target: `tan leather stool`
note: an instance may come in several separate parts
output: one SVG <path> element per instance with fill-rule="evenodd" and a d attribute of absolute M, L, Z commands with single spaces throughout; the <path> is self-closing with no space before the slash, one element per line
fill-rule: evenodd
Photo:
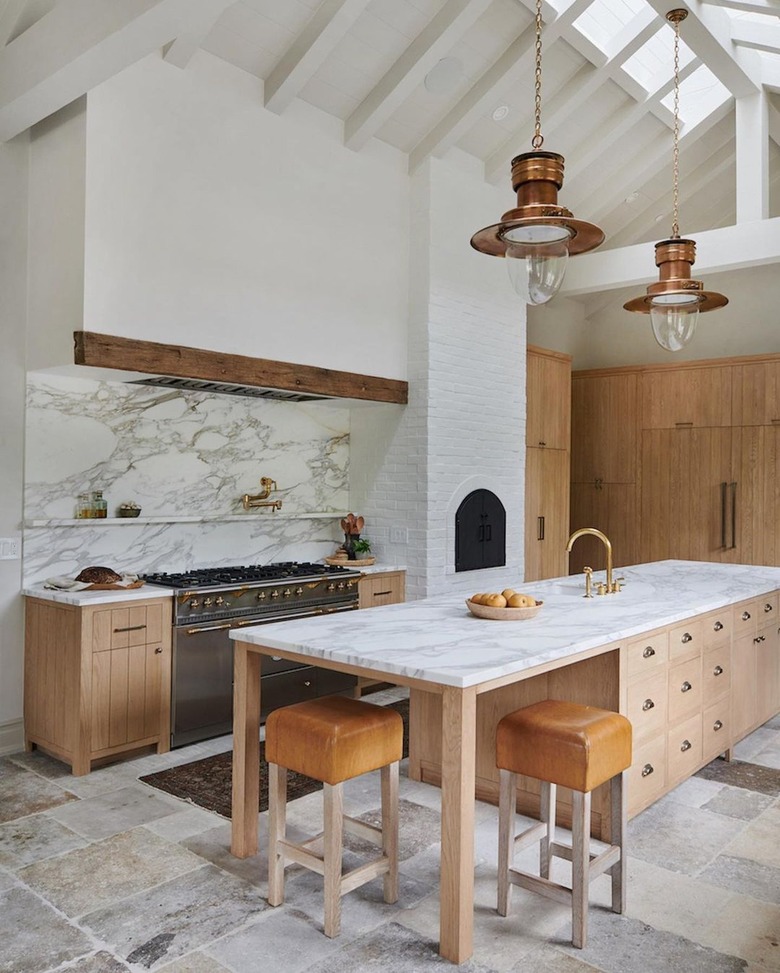
<path fill-rule="evenodd" d="M 496 760 L 500 773 L 498 887 L 498 913 L 508 915 L 511 885 L 517 885 L 560 901 L 572 903 L 572 945 L 582 948 L 586 942 L 589 883 L 597 876 L 609 870 L 612 880 L 612 911 L 621 913 L 625 910 L 626 862 L 624 848 L 626 824 L 626 771 L 632 762 L 632 727 L 628 720 L 617 713 L 566 701 L 546 700 L 508 714 L 498 723 L 496 739 Z M 611 846 L 596 856 L 590 853 L 591 791 L 606 781 L 611 781 Z M 541 781 L 541 822 L 514 836 L 514 821 L 518 773 Z M 572 790 L 572 847 L 554 842 L 557 784 Z M 540 841 L 540 876 L 533 875 L 513 868 L 515 851 Z M 572 889 L 553 882 L 549 879 L 550 860 L 554 856 L 572 861 Z"/>
<path fill-rule="evenodd" d="M 286 862 L 293 861 L 324 876 L 325 935 L 332 938 L 340 934 L 341 896 L 384 874 L 384 902 L 393 903 L 398 899 L 398 776 L 403 743 L 403 720 L 396 710 L 345 697 L 333 696 L 303 702 L 271 711 L 266 724 L 265 751 L 269 766 L 269 830 L 268 903 L 276 907 L 284 902 L 284 873 Z M 323 782 L 324 826 L 323 833 L 298 845 L 286 840 L 286 786 L 288 769 Z M 343 781 L 381 768 L 381 829 L 349 817 L 343 814 Z M 355 833 L 381 847 L 382 855 L 342 875 L 343 830 Z M 314 849 L 321 843 L 322 854 Z"/>

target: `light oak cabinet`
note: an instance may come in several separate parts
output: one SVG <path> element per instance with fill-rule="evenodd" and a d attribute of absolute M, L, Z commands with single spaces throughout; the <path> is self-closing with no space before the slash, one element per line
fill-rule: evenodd
<path fill-rule="evenodd" d="M 733 650 L 733 695 L 732 714 L 735 739 L 740 739 L 772 717 L 780 708 L 780 637 L 778 633 L 778 592 L 763 598 L 744 603 L 735 610 L 735 636 Z"/>
<path fill-rule="evenodd" d="M 639 377 L 635 371 L 627 370 L 619 374 L 592 372 L 575 374 L 572 378 L 572 469 L 570 527 L 571 532 L 583 527 L 597 527 L 612 541 L 615 566 L 637 563 L 639 546 L 636 526 L 638 511 L 638 443 L 637 428 Z M 599 571 L 606 567 L 605 549 L 599 540 L 592 537 L 581 537 L 573 548 L 568 563 L 569 573 L 580 573 L 585 565 Z"/>
<path fill-rule="evenodd" d="M 566 558 L 565 547 L 569 531 L 571 357 L 566 355 L 528 346 L 526 383 L 527 391 L 524 550 L 526 581 L 556 577 L 566 573 Z"/>
<path fill-rule="evenodd" d="M 27 749 L 38 747 L 71 765 L 74 776 L 88 773 L 94 762 L 146 747 L 155 746 L 158 752 L 168 752 L 170 745 L 171 634 L 171 601 L 164 599 L 84 607 L 63 605 L 28 597 L 26 607 L 24 724 Z"/>
<path fill-rule="evenodd" d="M 598 526 L 612 539 L 616 565 L 670 558 L 780 565 L 780 354 L 747 359 L 732 359 L 675 366 L 635 367 L 579 373 L 573 375 L 573 446 L 571 502 L 571 530 L 584 526 Z M 579 482 L 577 476 L 592 475 L 612 449 L 616 455 L 637 456 L 634 493 L 622 492 L 605 481 Z M 637 383 L 638 405 L 631 434 L 606 418 L 612 414 L 607 406 L 614 382 Z M 587 563 L 596 568 L 603 567 L 603 556 L 596 545 L 579 542 L 569 561 L 572 573 Z"/>
<path fill-rule="evenodd" d="M 405 602 L 405 571 L 385 572 L 365 575 L 358 581 L 359 605 L 360 609 L 400 603 Z"/>

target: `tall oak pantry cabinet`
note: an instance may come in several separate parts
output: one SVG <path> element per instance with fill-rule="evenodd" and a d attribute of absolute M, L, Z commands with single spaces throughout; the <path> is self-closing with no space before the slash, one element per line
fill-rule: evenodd
<path fill-rule="evenodd" d="M 574 372 L 572 379 L 572 453 L 571 530 L 591 525 L 603 529 L 613 542 L 616 566 L 672 558 L 780 565 L 780 354 L 689 363 Z M 596 548 L 572 552 L 570 570 L 579 571 L 584 563 L 603 569 L 603 554 Z"/>

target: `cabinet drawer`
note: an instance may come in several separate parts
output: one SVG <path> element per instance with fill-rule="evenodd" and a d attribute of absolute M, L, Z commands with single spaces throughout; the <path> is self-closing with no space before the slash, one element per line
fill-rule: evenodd
<path fill-rule="evenodd" d="M 365 576 L 359 580 L 359 605 L 361 609 L 400 603 L 404 601 L 405 576 L 400 572 L 388 572 L 388 573 Z"/>
<path fill-rule="evenodd" d="M 755 631 L 759 620 L 759 614 L 763 620 L 763 605 L 757 600 L 745 602 L 735 607 L 733 611 L 734 627 L 734 635 L 737 640 L 745 635 Z"/>
<path fill-rule="evenodd" d="M 700 653 L 702 645 L 704 628 L 701 619 L 694 619 L 674 627 L 669 632 L 669 657 L 672 662 Z"/>
<path fill-rule="evenodd" d="M 674 723 L 691 714 L 700 710 L 702 699 L 701 659 L 697 658 L 679 664 L 669 669 L 668 696 L 668 711 L 670 723 Z"/>
<path fill-rule="evenodd" d="M 628 687 L 626 716 L 632 724 L 635 739 L 643 739 L 661 732 L 667 721 L 667 676 L 664 668 L 650 676 L 638 681 Z"/>
<path fill-rule="evenodd" d="M 770 595 L 763 596 L 758 600 L 757 623 L 757 627 L 762 627 L 771 623 L 777 620 L 780 613 L 778 602 L 780 597 L 779 593 L 776 592 Z"/>
<path fill-rule="evenodd" d="M 667 741 L 668 765 L 668 779 L 670 784 L 674 781 L 691 775 L 700 765 L 702 761 L 702 715 L 699 713 L 669 731 Z"/>
<path fill-rule="evenodd" d="M 92 647 L 93 651 L 103 651 L 163 641 L 163 605 L 157 605 L 139 605 L 96 611 L 93 616 L 93 624 Z"/>
<path fill-rule="evenodd" d="M 299 669 L 267 676 L 262 679 L 261 706 L 261 719 L 265 719 L 273 709 L 317 697 L 317 681 L 314 667 L 306 666 Z"/>
<path fill-rule="evenodd" d="M 634 747 L 634 759 L 628 776 L 628 792 L 629 814 L 647 806 L 655 800 L 665 789 L 666 735 L 661 733 L 657 738 L 639 747 Z"/>
<path fill-rule="evenodd" d="M 710 760 L 729 749 L 731 732 L 730 705 L 730 698 L 725 698 L 705 709 L 703 715 L 703 760 Z"/>
<path fill-rule="evenodd" d="M 704 642 L 706 647 L 722 641 L 725 642 L 730 641 L 733 629 L 733 614 L 731 608 L 726 608 L 720 611 L 711 613 L 701 619 L 702 625 Z"/>
<path fill-rule="evenodd" d="M 645 672 L 652 672 L 657 667 L 665 664 L 668 656 L 668 637 L 666 631 L 630 642 L 626 645 L 626 674 L 630 677 Z"/>
<path fill-rule="evenodd" d="M 731 646 L 727 644 L 716 647 L 705 653 L 702 662 L 702 672 L 703 706 L 707 706 L 730 690 L 731 682 Z"/>

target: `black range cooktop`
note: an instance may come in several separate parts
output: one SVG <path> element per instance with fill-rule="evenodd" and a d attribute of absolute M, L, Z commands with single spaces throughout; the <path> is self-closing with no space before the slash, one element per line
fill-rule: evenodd
<path fill-rule="evenodd" d="M 162 585 L 175 588 L 192 588 L 210 586 L 243 584 L 282 581 L 288 579 L 341 574 L 355 570 L 346 567 L 304 562 L 280 562 L 263 565 L 247 565 L 197 569 L 190 571 L 170 573 L 151 573 L 140 576 L 148 583 Z"/>

